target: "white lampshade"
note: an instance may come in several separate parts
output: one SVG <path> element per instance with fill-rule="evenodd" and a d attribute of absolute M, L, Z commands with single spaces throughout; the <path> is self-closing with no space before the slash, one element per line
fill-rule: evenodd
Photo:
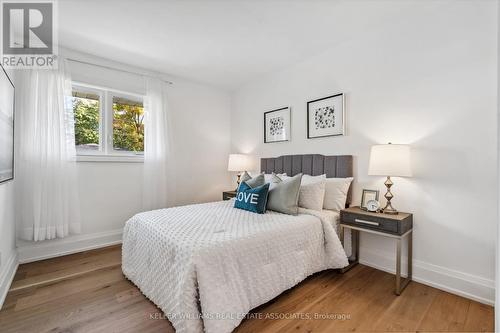
<path fill-rule="evenodd" d="M 251 167 L 251 160 L 250 156 L 242 154 L 230 154 L 229 156 L 228 167 L 228 171 L 237 171 L 235 172 L 245 171 L 249 170 Z"/>
<path fill-rule="evenodd" d="M 408 145 L 394 144 L 385 144 L 383 145 L 375 145 L 371 147 L 371 151 L 369 164 L 369 168 L 368 175 L 388 176 L 411 177 L 412 175 L 410 163 L 410 148 Z"/>

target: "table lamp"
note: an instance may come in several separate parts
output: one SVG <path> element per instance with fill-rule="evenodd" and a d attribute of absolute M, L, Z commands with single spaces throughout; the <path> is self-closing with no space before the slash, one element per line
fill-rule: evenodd
<path fill-rule="evenodd" d="M 238 188 L 240 181 L 240 179 L 242 172 L 247 171 L 251 166 L 251 160 L 250 156 L 243 154 L 230 154 L 229 156 L 228 167 L 228 171 L 237 172 L 238 172 L 237 179 L 237 185 L 236 189 Z"/>
<path fill-rule="evenodd" d="M 388 214 L 398 214 L 397 210 L 392 207 L 391 200 L 394 196 L 391 192 L 391 187 L 393 183 L 390 177 L 392 176 L 403 177 L 410 177 L 412 176 L 410 164 L 410 148 L 408 145 L 394 144 L 388 143 L 390 144 L 376 145 L 372 146 L 371 149 L 368 174 L 371 175 L 382 176 L 386 176 L 387 178 L 384 184 L 388 188 L 385 196 L 387 203 L 381 212 Z"/>

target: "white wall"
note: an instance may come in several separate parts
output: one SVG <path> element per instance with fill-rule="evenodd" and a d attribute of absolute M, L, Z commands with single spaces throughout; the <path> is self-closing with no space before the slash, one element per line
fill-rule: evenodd
<path fill-rule="evenodd" d="M 445 2 L 442 6 L 430 6 L 410 15 L 403 15 L 393 21 L 387 21 L 344 42 L 319 55 L 274 74 L 259 78 L 236 91 L 232 103 L 232 150 L 264 157 L 303 153 L 350 154 L 355 155 L 355 171 L 354 198 L 358 204 L 362 188 L 384 190 L 383 178 L 367 176 L 370 145 L 381 143 L 407 143 L 412 145 L 414 178 L 394 179 L 394 207 L 414 213 L 414 274 L 416 280 L 489 303 L 494 301 L 494 281 L 497 195 L 496 188 L 497 125 L 496 112 L 497 78 L 497 3 L 492 1 Z M 306 140 L 306 101 L 339 92 L 346 92 L 347 136 Z M 284 106 L 292 106 L 292 141 L 285 143 L 263 144 L 263 112 Z M 394 242 L 370 235 L 362 235 L 361 261 L 394 272 Z"/>
<path fill-rule="evenodd" d="M 16 234 L 15 230 L 14 213 L 14 181 L 10 181 L 0 184 L 0 308 L 10 285 L 10 282 L 13 277 L 14 270 L 17 264 L 17 255 L 15 245 Z M 14 72 L 9 70 L 7 73 L 14 82 Z"/>
<path fill-rule="evenodd" d="M 167 77 L 175 83 L 168 88 L 169 105 L 171 111 L 170 120 L 172 127 L 172 159 L 169 165 L 169 201 L 171 206 L 220 200 L 222 191 L 230 188 L 230 177 L 227 172 L 227 163 L 230 141 L 230 96 L 228 92 L 205 85 L 174 77 Z M 79 190 L 82 219 L 82 234 L 63 239 L 35 244 L 18 241 L 21 262 L 46 257 L 57 253 L 72 252 L 79 249 L 115 243 L 121 239 L 121 230 L 127 220 L 135 214 L 141 211 L 142 189 L 142 163 L 78 162 Z M 144 80 L 139 76 L 70 62 L 71 74 L 74 81 L 117 89 L 133 93 L 144 93 Z M 63 49 L 63 54 L 69 57 L 133 71 L 147 72 L 146 71 Z"/>

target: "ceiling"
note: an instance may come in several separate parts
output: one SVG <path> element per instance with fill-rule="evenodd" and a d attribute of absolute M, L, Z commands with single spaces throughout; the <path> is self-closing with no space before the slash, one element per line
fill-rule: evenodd
<path fill-rule="evenodd" d="M 279 70 L 319 53 L 344 40 L 386 21 L 400 16 L 402 12 L 415 10 L 416 1 L 374 0 L 339 1 L 293 0 L 283 1 L 265 0 L 200 1 L 188 0 L 182 1 L 148 0 L 144 1 L 120 0 L 64 0 L 59 2 L 59 39 L 62 46 L 75 50 L 121 62 L 233 90 L 245 83 L 267 73 Z"/>

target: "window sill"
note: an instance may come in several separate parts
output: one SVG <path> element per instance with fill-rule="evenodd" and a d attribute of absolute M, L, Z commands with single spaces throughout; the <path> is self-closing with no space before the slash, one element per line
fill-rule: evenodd
<path fill-rule="evenodd" d="M 144 163 L 144 155 L 76 155 L 76 162 L 97 162 L 118 163 Z"/>

